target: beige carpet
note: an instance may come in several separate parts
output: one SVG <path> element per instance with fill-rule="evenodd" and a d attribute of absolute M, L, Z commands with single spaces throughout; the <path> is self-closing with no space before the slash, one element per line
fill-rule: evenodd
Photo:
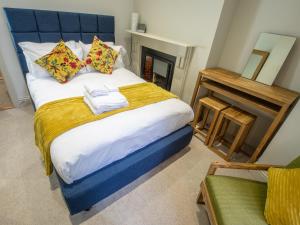
<path fill-rule="evenodd" d="M 70 216 L 60 192 L 55 175 L 50 179 L 45 176 L 38 151 L 34 144 L 33 123 L 33 111 L 31 106 L 18 109 L 13 109 L 0 112 L 0 224 L 37 224 L 42 225 L 55 224 L 59 225 L 68 224 L 90 224 L 113 225 L 192 225 L 196 224 L 205 225 L 209 224 L 206 212 L 203 206 L 197 206 L 196 201 L 200 182 L 204 177 L 211 161 L 221 160 L 203 145 L 197 138 L 193 139 L 189 147 L 185 149 L 160 166 L 139 179 L 93 207 L 89 212 L 83 212 L 74 216 Z M 225 172 L 232 175 L 241 175 L 239 171 Z M 242 175 L 247 177 L 254 176 L 246 170 Z"/>

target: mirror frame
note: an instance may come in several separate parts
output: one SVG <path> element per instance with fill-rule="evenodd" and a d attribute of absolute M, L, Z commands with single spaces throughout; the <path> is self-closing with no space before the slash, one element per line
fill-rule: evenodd
<path fill-rule="evenodd" d="M 262 57 L 259 63 L 256 68 L 255 72 L 254 72 L 252 77 L 251 80 L 256 80 L 257 77 L 262 68 L 266 61 L 270 53 L 269 52 L 256 49 L 253 49 L 252 54 L 258 55 Z"/>

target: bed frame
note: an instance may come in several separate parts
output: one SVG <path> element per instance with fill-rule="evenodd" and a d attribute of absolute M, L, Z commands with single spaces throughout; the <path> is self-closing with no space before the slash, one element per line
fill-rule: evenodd
<path fill-rule="evenodd" d="M 125 186 L 142 175 L 149 171 L 162 162 L 181 150 L 189 144 L 191 140 L 193 132 L 191 127 L 188 125 L 167 136 L 143 148 L 138 150 L 124 158 L 113 163 L 85 177 L 70 184 L 65 183 L 58 175 L 61 190 L 71 215 L 78 213 L 83 210 L 88 209 L 98 202 Z M 114 17 L 101 15 L 65 12 L 10 8 L 4 8 L 6 14 L 9 27 L 24 76 L 28 71 L 24 55 L 18 45 L 18 43 L 23 41 L 40 42 L 57 42 L 62 39 L 66 41 L 70 40 L 81 41 L 85 43 L 91 43 L 95 34 L 103 41 L 115 41 L 114 29 L 115 29 Z"/>

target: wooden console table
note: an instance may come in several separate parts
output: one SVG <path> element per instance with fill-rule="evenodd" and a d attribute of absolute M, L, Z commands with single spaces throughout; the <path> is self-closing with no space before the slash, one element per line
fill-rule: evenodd
<path fill-rule="evenodd" d="M 217 93 L 229 98 L 244 105 L 250 106 L 273 116 L 273 120 L 267 131 L 262 138 L 250 159 L 249 162 L 255 162 L 276 132 L 281 124 L 286 118 L 287 114 L 295 103 L 299 96 L 299 93 L 276 86 L 270 86 L 251 80 L 241 77 L 241 75 L 230 71 L 219 68 L 213 68 L 209 69 L 206 69 L 200 72 L 196 84 L 191 103 L 192 108 L 194 108 L 195 102 L 201 88 L 207 89 L 211 93 Z"/>

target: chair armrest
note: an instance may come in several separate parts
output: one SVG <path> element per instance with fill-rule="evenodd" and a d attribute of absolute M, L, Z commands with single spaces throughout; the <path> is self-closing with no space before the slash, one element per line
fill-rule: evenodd
<path fill-rule="evenodd" d="M 216 171 L 218 168 L 233 169 L 253 170 L 267 170 L 271 167 L 275 167 L 279 168 L 284 166 L 277 165 L 263 164 L 246 163 L 230 162 L 212 162 L 207 173 L 207 175 L 214 175 Z"/>

